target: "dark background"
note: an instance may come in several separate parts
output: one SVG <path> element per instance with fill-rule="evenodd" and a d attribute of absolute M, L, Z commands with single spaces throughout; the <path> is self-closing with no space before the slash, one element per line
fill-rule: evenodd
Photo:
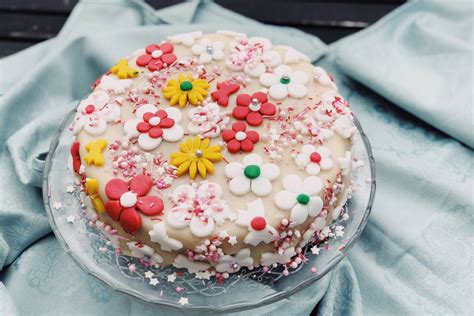
<path fill-rule="evenodd" d="M 338 0 L 319 0 L 315 1 L 307 0 L 215 0 L 215 2 L 226 8 L 251 18 L 267 24 L 292 26 L 317 36 L 325 42 L 330 43 L 360 30 L 370 25 L 405 2 L 405 0 L 370 0 L 360 1 Z M 0 0 L 0 57 L 7 56 L 37 43 L 55 36 L 59 31 L 78 0 Z M 145 0 L 152 6 L 157 9 L 183 2 L 183 0 Z"/>

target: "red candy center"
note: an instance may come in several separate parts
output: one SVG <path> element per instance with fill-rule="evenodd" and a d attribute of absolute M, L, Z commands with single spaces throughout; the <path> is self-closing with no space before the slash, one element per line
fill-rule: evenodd
<path fill-rule="evenodd" d="M 93 113 L 95 109 L 95 106 L 91 104 L 89 105 L 87 105 L 85 109 L 86 113 L 89 114 Z"/>
<path fill-rule="evenodd" d="M 319 163 L 321 160 L 321 155 L 319 153 L 315 152 L 313 152 L 310 156 L 310 158 L 311 162 L 315 163 Z"/>
<path fill-rule="evenodd" d="M 259 217 L 254 217 L 251 221 L 251 226 L 254 230 L 259 231 L 263 230 L 266 226 L 266 222 L 265 218 L 258 216 Z"/>

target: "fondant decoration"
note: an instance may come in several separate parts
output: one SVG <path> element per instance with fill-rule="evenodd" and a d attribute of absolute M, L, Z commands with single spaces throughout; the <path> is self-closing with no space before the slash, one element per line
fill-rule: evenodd
<path fill-rule="evenodd" d="M 179 34 L 173 36 L 169 36 L 168 35 L 167 40 L 174 44 L 181 44 L 185 46 L 190 47 L 195 44 L 195 40 L 203 35 L 203 33 L 199 31 L 196 32 L 192 32 Z"/>
<path fill-rule="evenodd" d="M 189 122 L 187 127 L 190 134 L 199 135 L 202 137 L 206 137 L 213 138 L 219 136 L 221 131 L 221 126 L 225 126 L 229 123 L 230 119 L 229 114 L 220 112 L 220 108 L 216 103 L 210 102 L 203 106 L 198 106 L 189 110 L 188 112 Z"/>
<path fill-rule="evenodd" d="M 149 231 L 149 234 L 151 241 L 156 242 L 160 244 L 162 250 L 170 252 L 176 250 L 183 248 L 183 244 L 178 240 L 170 238 L 167 233 L 165 223 L 161 222 L 153 225 L 153 229 Z"/>
<path fill-rule="evenodd" d="M 130 88 L 134 80 L 130 79 L 119 79 L 114 76 L 108 75 L 104 75 L 100 80 L 96 87 L 98 90 L 103 91 L 111 92 L 116 94 L 120 94 L 123 93 Z"/>
<path fill-rule="evenodd" d="M 139 107 L 135 112 L 136 118 L 127 120 L 124 125 L 124 132 L 130 137 L 138 137 L 138 143 L 141 149 L 149 151 L 156 148 L 159 146 L 163 139 L 170 142 L 175 142 L 181 140 L 184 134 L 184 129 L 177 123 L 181 122 L 182 117 L 181 113 L 178 109 L 169 107 L 164 109 L 159 109 L 155 106 L 150 104 L 146 104 Z"/>
<path fill-rule="evenodd" d="M 93 207 L 97 212 L 101 213 L 105 212 L 105 207 L 103 202 L 98 193 L 99 186 L 98 185 L 98 180 L 94 178 L 87 178 L 86 181 L 86 185 L 85 183 L 87 193 L 91 201 L 91 203 Z"/>
<path fill-rule="evenodd" d="M 251 130 L 246 132 L 246 127 L 245 123 L 241 122 L 236 122 L 232 125 L 232 129 L 227 129 L 223 130 L 221 135 L 223 140 L 227 143 L 227 148 L 229 152 L 233 153 L 237 153 L 241 151 L 247 152 L 251 152 L 254 148 L 254 144 L 259 141 L 259 134 L 255 131 Z"/>
<path fill-rule="evenodd" d="M 113 103 L 109 103 L 109 96 L 106 92 L 100 91 L 96 91 L 89 95 L 86 99 L 81 101 L 77 109 L 77 113 L 74 120 L 73 130 L 73 134 L 76 135 L 83 129 L 88 134 L 94 136 L 102 135 L 106 130 L 108 122 L 112 122 L 120 118 L 120 107 Z"/>
<path fill-rule="evenodd" d="M 264 196 L 269 195 L 272 191 L 272 186 L 271 182 L 277 179 L 280 175 L 280 170 L 278 166 L 272 163 L 263 164 L 263 159 L 259 154 L 253 153 L 244 157 L 243 164 L 236 162 L 229 163 L 225 168 L 225 176 L 230 179 L 229 188 L 232 193 L 239 196 L 247 194 L 251 191 L 258 196 Z"/>
<path fill-rule="evenodd" d="M 322 146 L 316 149 L 316 147 L 312 145 L 308 144 L 303 146 L 301 153 L 298 154 L 295 159 L 295 162 L 298 168 L 306 171 L 310 175 L 318 175 L 321 170 L 330 170 L 333 166 L 333 162 L 331 158 L 331 154 L 330 150 L 326 147 Z"/>
<path fill-rule="evenodd" d="M 317 217 L 309 227 L 304 233 L 302 238 L 300 242 L 299 241 L 299 246 L 301 247 L 305 246 L 308 242 L 310 242 L 315 233 L 322 230 L 325 226 L 326 222 L 325 218 L 321 217 Z"/>
<path fill-rule="evenodd" d="M 205 271 L 211 267 L 210 264 L 202 262 L 188 260 L 188 258 L 183 255 L 179 254 L 175 259 L 173 263 L 173 266 L 179 269 L 185 269 L 191 273 L 197 273 L 201 271 Z"/>
<path fill-rule="evenodd" d="M 76 142 L 73 143 L 70 150 L 72 161 L 73 168 L 76 173 L 79 174 L 80 174 L 81 163 L 80 150 L 80 143 L 76 141 Z"/>
<path fill-rule="evenodd" d="M 276 109 L 275 105 L 269 102 L 266 94 L 261 92 L 256 92 L 251 96 L 248 94 L 239 94 L 236 100 L 237 106 L 233 109 L 232 113 L 233 117 L 239 120 L 246 120 L 249 125 L 254 126 L 258 126 L 262 124 L 263 120 L 263 116 L 272 116 L 276 114 Z"/>
<path fill-rule="evenodd" d="M 257 37 L 253 37 L 249 39 L 245 38 L 238 38 L 230 43 L 230 53 L 227 57 L 226 64 L 229 69 L 236 71 L 244 70 L 248 74 L 258 77 L 261 74 L 262 68 L 264 73 L 267 66 L 271 68 L 271 64 L 275 66 L 281 62 L 281 57 L 277 52 L 273 52 L 264 57 L 265 52 L 271 51 L 272 46 L 271 42 L 267 39 Z"/>
<path fill-rule="evenodd" d="M 290 220 L 290 227 L 304 223 L 308 216 L 315 217 L 321 212 L 323 205 L 323 201 L 318 195 L 321 191 L 323 186 L 320 178 L 313 176 L 309 176 L 302 180 L 299 176 L 291 174 L 286 176 L 282 181 L 283 191 L 278 192 L 274 197 L 274 201 L 277 207 L 285 211 L 291 211 Z"/>
<path fill-rule="evenodd" d="M 204 100 L 208 93 L 206 90 L 209 88 L 209 83 L 203 79 L 193 79 L 191 74 L 181 74 L 178 76 L 178 80 L 174 79 L 169 80 L 168 85 L 163 88 L 163 94 L 165 98 L 170 100 L 170 105 L 174 105 L 179 104 L 180 107 L 184 107 L 188 102 L 194 105 L 198 105 L 198 103 Z"/>
<path fill-rule="evenodd" d="M 349 115 L 340 115 L 334 122 L 333 130 L 340 136 L 345 139 L 349 138 L 355 133 L 357 129 L 352 121 L 352 117 Z"/>
<path fill-rule="evenodd" d="M 238 210 L 238 216 L 236 222 L 239 225 L 244 226 L 248 228 L 249 232 L 244 239 L 244 243 L 249 244 L 255 246 L 262 242 L 267 244 L 279 238 L 279 235 L 276 229 L 269 225 L 267 220 L 265 216 L 265 211 L 263 203 L 261 199 L 257 199 L 257 200 L 247 203 L 247 210 Z"/>
<path fill-rule="evenodd" d="M 314 81 L 324 86 L 327 86 L 332 88 L 337 91 L 337 87 L 328 73 L 322 68 L 317 66 L 318 67 L 314 67 L 313 73 L 313 77 Z"/>
<path fill-rule="evenodd" d="M 327 123 L 332 122 L 342 115 L 350 115 L 350 111 L 348 107 L 348 103 L 340 96 L 333 91 L 327 91 L 322 95 L 320 103 L 314 112 L 315 118 L 320 122 Z"/>
<path fill-rule="evenodd" d="M 211 95 L 212 99 L 222 106 L 227 107 L 229 98 L 230 95 L 235 93 L 239 90 L 240 86 L 238 84 L 230 82 L 219 82 L 221 83 L 217 83 L 217 90 L 211 93 Z"/>
<path fill-rule="evenodd" d="M 147 67 L 151 71 L 157 71 L 169 66 L 175 62 L 177 58 L 175 54 L 173 53 L 174 47 L 171 43 L 164 42 L 159 45 L 155 44 L 148 45 L 145 49 L 145 53 L 137 58 L 136 63 L 139 67 Z"/>
<path fill-rule="evenodd" d="M 97 166 L 103 166 L 105 161 L 103 156 L 102 153 L 104 149 L 105 149 L 107 145 L 107 141 L 104 139 L 98 139 L 94 141 L 91 141 L 87 144 L 85 148 L 87 152 L 87 153 L 84 157 L 84 161 L 89 165 L 93 164 Z"/>
<path fill-rule="evenodd" d="M 118 63 L 111 68 L 110 70 L 112 74 L 116 74 L 120 79 L 134 78 L 135 77 L 139 74 L 139 71 L 129 66 L 127 59 L 120 59 Z"/>
<path fill-rule="evenodd" d="M 233 273 L 239 271 L 241 267 L 247 267 L 253 265 L 253 259 L 251 256 L 251 252 L 249 248 L 245 248 L 240 250 L 234 255 L 224 255 L 220 257 L 218 263 L 215 267 L 216 271 L 221 272 L 228 272 Z"/>
<path fill-rule="evenodd" d="M 147 216 L 155 216 L 161 214 L 164 208 L 162 200 L 155 196 L 146 196 L 152 186 L 152 179 L 145 175 L 135 175 L 128 183 L 118 178 L 114 178 L 108 181 L 105 187 L 105 193 L 109 200 L 105 206 L 108 215 L 115 221 L 120 221 L 121 226 L 127 233 L 134 234 L 141 228 L 141 217 L 138 212 L 139 211 Z"/>
<path fill-rule="evenodd" d="M 209 138 L 202 139 L 198 136 L 192 138 L 188 138 L 186 142 L 180 144 L 180 151 L 175 153 L 171 154 L 171 164 L 177 167 L 177 175 L 180 176 L 186 173 L 189 173 L 190 178 L 194 179 L 198 173 L 202 178 L 206 178 L 208 173 L 214 173 L 214 167 L 213 163 L 223 159 L 220 146 L 209 146 L 210 142 Z"/>
<path fill-rule="evenodd" d="M 220 41 L 213 41 L 208 38 L 202 38 L 199 43 L 192 46 L 191 50 L 194 55 L 199 56 L 198 61 L 199 64 L 205 64 L 209 63 L 213 61 L 221 61 L 224 57 L 224 53 L 223 51 L 224 47 L 224 43 Z"/>
<path fill-rule="evenodd" d="M 280 65 L 274 69 L 274 73 L 265 73 L 260 76 L 260 83 L 264 86 L 269 88 L 268 94 L 272 98 L 278 100 L 286 99 L 288 95 L 295 98 L 302 98 L 306 96 L 307 92 L 306 85 L 308 81 L 308 77 L 306 73 L 298 70 L 294 72 L 288 65 Z"/>
<path fill-rule="evenodd" d="M 297 63 L 301 61 L 306 62 L 310 62 L 310 59 L 304 54 L 291 47 L 289 47 L 285 46 L 286 50 L 284 56 L 284 63 L 287 64 Z"/>
<path fill-rule="evenodd" d="M 222 225 L 231 213 L 228 203 L 222 197 L 222 189 L 217 183 L 205 181 L 200 183 L 199 187 L 184 184 L 176 187 L 172 193 L 170 198 L 173 206 L 167 214 L 166 219 L 167 224 L 172 227 L 177 229 L 181 229 L 189 226 L 191 233 L 197 237 L 204 237 L 212 234 L 215 224 Z"/>
<path fill-rule="evenodd" d="M 133 257 L 142 258 L 147 258 L 149 259 L 151 263 L 155 264 L 156 263 L 162 263 L 163 259 L 159 254 L 155 253 L 155 250 L 149 246 L 146 245 L 140 242 L 128 242 L 127 245 L 130 250 Z"/>
<path fill-rule="evenodd" d="M 346 151 L 345 155 L 346 156 L 342 158 L 338 158 L 339 165 L 341 170 L 341 174 L 345 176 L 349 175 L 352 169 L 352 155 L 351 151 Z"/>
<path fill-rule="evenodd" d="M 270 266 L 276 263 L 279 264 L 285 264 L 291 261 L 292 257 L 296 256 L 296 252 L 294 247 L 290 247 L 290 248 L 285 249 L 283 253 L 281 253 L 283 254 L 270 252 L 262 253 L 261 260 L 261 264 L 265 266 Z"/>
<path fill-rule="evenodd" d="M 244 67 L 244 72 L 250 76 L 257 78 L 261 75 L 265 73 L 267 70 L 277 66 L 281 64 L 281 57 L 279 53 L 275 51 L 270 50 L 268 51 L 263 51 L 260 57 L 255 56 L 246 63 Z"/>

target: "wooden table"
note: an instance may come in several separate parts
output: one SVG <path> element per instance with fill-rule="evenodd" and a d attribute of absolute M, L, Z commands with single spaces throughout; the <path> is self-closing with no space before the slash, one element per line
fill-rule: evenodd
<path fill-rule="evenodd" d="M 405 2 L 404 0 L 370 0 L 360 1 L 338 0 L 319 0 L 315 1 L 307 0 L 216 0 L 215 2 L 231 10 L 267 24 L 291 26 L 316 35 L 328 44 L 334 41 L 365 28 Z M 0 0 L 0 57 L 7 56 L 37 43 L 55 36 L 61 28 L 78 0 Z M 182 0 L 145 0 L 152 6 L 157 9 L 183 2 Z"/>

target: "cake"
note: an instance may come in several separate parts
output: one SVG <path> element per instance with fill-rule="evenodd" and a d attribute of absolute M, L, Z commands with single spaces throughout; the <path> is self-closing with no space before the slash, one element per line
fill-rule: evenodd
<path fill-rule="evenodd" d="M 210 272 L 226 276 L 243 268 L 267 267 L 277 265 L 295 268 L 305 259 L 300 250 L 339 215 L 351 192 L 352 139 L 357 130 L 348 104 L 340 95 L 332 78 L 324 69 L 311 65 L 309 58 L 295 48 L 274 45 L 267 39 L 229 31 L 219 31 L 213 34 L 194 32 L 170 36 L 164 41 L 149 45 L 120 60 L 94 83 L 92 93 L 80 101 L 70 129 L 75 138 L 71 148 L 71 165 L 83 193 L 82 197 L 92 225 L 100 229 L 117 251 L 141 259 L 141 263 L 160 266 L 172 265 L 194 273 Z"/>

